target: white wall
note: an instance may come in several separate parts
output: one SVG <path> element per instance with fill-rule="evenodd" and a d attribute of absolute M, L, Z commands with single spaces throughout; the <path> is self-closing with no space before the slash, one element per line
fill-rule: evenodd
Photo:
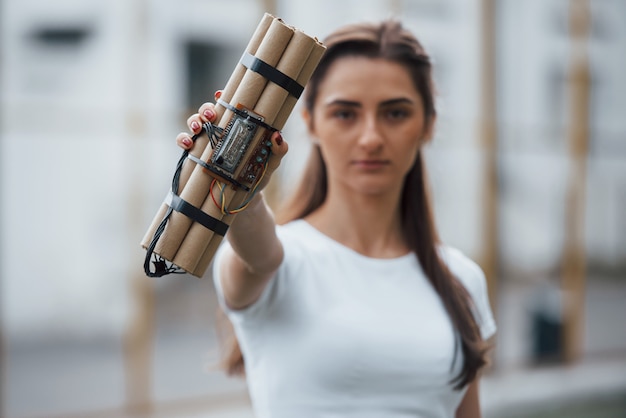
<path fill-rule="evenodd" d="M 2 97 L 1 153 L 2 309 L 9 339 L 41 333 L 121 333 L 132 311 L 128 279 L 142 275 L 140 240 L 166 192 L 179 152 L 172 139 L 185 125 L 183 44 L 190 39 L 211 39 L 241 51 L 263 13 L 257 0 L 167 1 L 9 0 L 2 2 L 1 29 L 2 70 L 0 74 Z M 565 3 L 523 2 L 499 1 L 499 115 L 501 119 L 502 215 L 501 233 L 504 262 L 532 269 L 548 268 L 558 257 L 562 234 L 563 192 L 567 163 L 562 159 L 563 141 L 545 134 L 550 109 L 547 73 L 567 58 L 563 38 L 552 32 L 548 9 L 559 8 Z M 479 0 L 403 2 L 377 1 L 277 1 L 281 18 L 322 39 L 334 27 L 349 21 L 371 20 L 393 15 L 392 3 L 406 4 L 401 16 L 433 56 L 438 87 L 439 124 L 436 138 L 427 151 L 439 227 L 444 240 L 478 258 L 481 250 L 481 183 L 483 155 L 479 146 L 478 129 L 480 83 Z M 599 39 L 593 46 L 594 66 L 609 86 L 600 98 L 596 124 L 616 134 L 601 142 L 608 148 L 621 150 L 622 154 L 597 150 L 589 165 L 587 238 L 589 255 L 613 263 L 626 257 L 624 226 L 625 188 L 623 134 L 626 85 L 623 77 L 626 16 L 623 3 L 606 1 L 604 13 L 612 34 L 611 41 Z M 89 35 L 75 48 L 47 47 L 32 39 L 32 33 L 41 27 L 87 27 Z M 293 151 L 281 169 L 286 178 L 299 170 L 307 145 L 303 127 L 295 113 L 284 131 Z M 218 64 L 230 68 L 235 62 Z"/>
<path fill-rule="evenodd" d="M 91 334 L 121 334 L 132 312 L 128 279 L 142 275 L 143 251 L 138 245 L 169 186 L 179 151 L 172 138 L 184 128 L 182 48 L 186 40 L 195 37 L 210 37 L 242 50 L 259 18 L 260 10 L 246 1 L 234 1 L 227 5 L 238 11 L 236 21 L 221 21 L 217 17 L 230 15 L 225 2 L 144 2 L 145 10 L 135 8 L 141 3 L 121 0 L 105 2 L 59 1 L 50 2 L 4 1 L 2 28 L 2 177 L 2 306 L 8 338 L 38 335 Z M 87 27 L 89 35 L 76 47 L 46 45 L 32 39 L 32 33 L 41 27 Z"/>

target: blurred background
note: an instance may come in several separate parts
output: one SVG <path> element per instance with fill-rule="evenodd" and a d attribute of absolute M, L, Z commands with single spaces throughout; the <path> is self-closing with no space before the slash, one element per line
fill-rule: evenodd
<path fill-rule="evenodd" d="M 0 3 L 1 314 L 0 319 L 0 416 L 15 418 L 70 417 L 252 417 L 244 382 L 218 372 L 217 307 L 211 280 L 177 275 L 149 280 L 142 271 L 144 253 L 139 244 L 168 189 L 180 152 L 173 140 L 191 113 L 223 87 L 264 12 L 270 12 L 319 39 L 343 23 L 398 16 L 417 34 L 433 58 L 438 91 L 438 132 L 427 153 L 438 224 L 443 240 L 463 251 L 482 265 L 489 282 L 491 302 L 499 328 L 492 364 L 483 380 L 481 395 L 485 417 L 626 417 L 626 2 L 622 0 L 264 0 L 106 0 L 5 0 Z M 309 147 L 297 108 L 284 131 L 291 150 L 267 194 L 273 204 L 287 193 Z"/>

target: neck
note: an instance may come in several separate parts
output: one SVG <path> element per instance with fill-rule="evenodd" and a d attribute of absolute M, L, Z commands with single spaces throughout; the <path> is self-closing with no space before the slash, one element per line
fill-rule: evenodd
<path fill-rule="evenodd" d="M 334 193 L 330 189 L 327 198 L 323 205 L 306 218 L 309 223 L 328 236 L 348 247 L 364 255 L 377 258 L 392 258 L 404 255 L 408 252 L 408 248 L 403 237 L 400 212 L 400 191 L 394 191 L 381 195 L 368 195 L 352 193 Z"/>

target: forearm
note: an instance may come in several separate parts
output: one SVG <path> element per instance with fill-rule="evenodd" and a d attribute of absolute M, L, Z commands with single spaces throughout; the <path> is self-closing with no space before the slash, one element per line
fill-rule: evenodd
<path fill-rule="evenodd" d="M 251 304 L 259 298 L 265 286 L 278 268 L 283 258 L 283 247 L 276 235 L 274 218 L 271 212 L 260 195 L 254 198 L 246 210 L 238 214 L 230 228 L 227 237 L 231 245 L 230 249 L 225 253 L 220 267 L 222 288 L 226 302 L 231 309 L 241 309 Z"/>
<path fill-rule="evenodd" d="M 227 237 L 235 253 L 248 271 L 255 274 L 273 273 L 278 267 L 282 261 L 283 251 L 282 246 L 276 235 L 274 217 L 264 200 L 260 192 L 253 199 L 245 210 L 238 214 L 235 220 L 229 229 Z"/>

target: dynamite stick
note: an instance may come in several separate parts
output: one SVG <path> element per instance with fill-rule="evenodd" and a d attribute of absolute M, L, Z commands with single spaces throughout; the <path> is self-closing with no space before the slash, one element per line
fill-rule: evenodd
<path fill-rule="evenodd" d="M 158 276 L 183 270 L 199 277 L 204 273 L 236 213 L 245 209 L 245 203 L 252 198 L 261 179 L 278 165 L 270 163 L 271 153 L 269 138 L 273 132 L 282 128 L 325 49 L 322 43 L 266 13 L 216 105 L 216 124 L 205 124 L 203 129 L 206 133 L 205 145 L 199 144 L 196 134 L 194 147 L 204 148 L 202 152 L 183 153 L 172 182 L 172 188 L 165 202 L 166 211 L 160 210 L 156 218 L 162 217 L 161 222 L 153 222 L 142 242 L 147 251 L 144 269 L 149 276 Z M 152 256 L 155 272 L 149 269 Z M 195 164 L 194 170 L 189 169 L 191 163 Z M 219 199 L 215 198 L 219 189 Z"/>

